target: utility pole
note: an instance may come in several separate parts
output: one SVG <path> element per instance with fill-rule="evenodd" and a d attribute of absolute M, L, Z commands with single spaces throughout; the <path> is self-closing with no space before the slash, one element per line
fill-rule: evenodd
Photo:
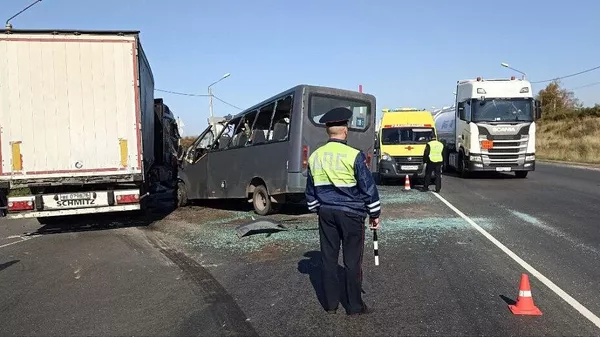
<path fill-rule="evenodd" d="M 11 20 L 27 10 L 39 2 L 43 1 L 41 0 L 37 0 L 22 10 L 6 20 L 5 27 L 6 30 L 8 31 L 12 30 L 13 27 L 9 20 Z"/>
<path fill-rule="evenodd" d="M 208 89 L 209 101 L 209 113 L 211 120 L 214 116 L 213 115 L 213 100 L 212 89 L 209 85 Z"/>
<path fill-rule="evenodd" d="M 521 71 L 511 67 L 506 63 L 501 63 L 501 67 L 502 66 L 506 68 L 510 69 L 522 74 L 522 80 L 525 80 L 526 76 L 526 74 L 525 73 Z"/>
<path fill-rule="evenodd" d="M 212 86 L 223 80 L 231 75 L 230 73 L 226 73 L 218 80 L 214 82 L 208 86 L 209 104 L 209 115 L 208 124 L 212 126 L 214 125 L 213 106 L 213 101 Z"/>

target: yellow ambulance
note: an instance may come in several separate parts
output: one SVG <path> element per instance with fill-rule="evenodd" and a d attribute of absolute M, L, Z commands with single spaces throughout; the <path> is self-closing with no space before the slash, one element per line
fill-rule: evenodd
<path fill-rule="evenodd" d="M 433 134 L 437 135 L 435 127 L 435 123 L 431 112 L 424 110 L 419 110 L 411 108 L 402 108 L 398 109 L 382 109 L 383 114 L 379 128 L 376 143 L 378 157 L 378 173 L 381 184 L 389 180 L 404 179 L 407 174 L 411 181 L 412 186 L 417 179 L 421 180 L 424 177 L 425 171 L 423 163 L 423 155 L 428 136 Z"/>

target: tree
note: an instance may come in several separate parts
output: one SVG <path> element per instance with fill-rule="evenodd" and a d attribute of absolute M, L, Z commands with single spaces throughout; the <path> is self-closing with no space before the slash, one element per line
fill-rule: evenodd
<path fill-rule="evenodd" d="M 579 100 L 575 97 L 573 92 L 561 87 L 559 81 L 553 81 L 538 93 L 537 98 L 541 103 L 543 114 L 543 119 L 547 119 L 556 120 L 565 118 L 570 116 L 577 115 L 581 107 Z"/>
<path fill-rule="evenodd" d="M 183 149 L 186 149 L 196 140 L 197 136 L 189 136 L 185 137 L 182 137 L 181 140 L 181 145 Z"/>

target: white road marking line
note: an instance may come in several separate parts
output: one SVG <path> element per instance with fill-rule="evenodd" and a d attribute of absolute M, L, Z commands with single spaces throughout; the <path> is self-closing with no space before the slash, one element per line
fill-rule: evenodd
<path fill-rule="evenodd" d="M 549 166 L 560 167 L 564 168 L 579 169 L 596 171 L 600 171 L 600 167 L 596 165 L 583 165 L 575 163 L 562 162 L 548 161 L 544 160 L 540 160 L 540 163 Z"/>
<path fill-rule="evenodd" d="M 17 237 L 21 239 L 22 240 L 0 245 L 0 248 L 8 247 L 9 246 L 27 241 L 35 238 L 39 237 L 39 235 L 35 235 L 33 236 L 26 237 L 20 236 Z"/>
<path fill-rule="evenodd" d="M 447 200 L 437 193 L 433 192 L 433 194 L 457 214 L 471 225 L 495 245 L 503 251 L 525 269 L 575 309 L 600 329 L 600 318 L 589 310 L 551 281 L 514 253 L 462 212 L 454 206 Z"/>

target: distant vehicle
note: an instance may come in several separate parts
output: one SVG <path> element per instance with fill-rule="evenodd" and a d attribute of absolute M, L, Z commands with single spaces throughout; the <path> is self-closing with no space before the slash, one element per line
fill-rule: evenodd
<path fill-rule="evenodd" d="M 403 108 L 394 110 L 384 109 L 382 119 L 377 137 L 378 169 L 379 179 L 382 184 L 391 179 L 403 178 L 408 174 L 412 184 L 425 177 L 425 166 L 423 160 L 423 156 L 428 137 L 436 133 L 434 120 L 431 112 L 424 110 L 420 110 L 409 108 Z"/>
<path fill-rule="evenodd" d="M 444 170 L 456 169 L 462 177 L 467 177 L 469 173 L 478 171 L 515 172 L 516 177 L 525 178 L 529 171 L 535 170 L 535 146 L 536 126 L 535 121 L 541 117 L 540 102 L 534 99 L 530 82 L 513 78 L 507 79 L 484 79 L 480 78 L 457 82 L 455 109 L 442 110 L 434 116 L 441 142 L 445 143 Z"/>
<path fill-rule="evenodd" d="M 326 143 L 328 139 L 324 125 L 317 122 L 321 116 L 331 109 L 338 107 L 346 107 L 355 112 L 349 125 L 348 144 L 364 152 L 371 168 L 372 164 L 375 130 L 375 99 L 373 95 L 333 88 L 304 85 L 299 85 L 274 96 L 234 116 L 222 119 L 221 127 L 209 126 L 195 141 L 184 154 L 179 172 L 178 199 L 181 207 L 189 200 L 212 199 L 246 199 L 252 203 L 257 214 L 264 215 L 277 211 L 277 207 L 285 203 L 304 203 L 308 158 L 316 148 Z"/>
<path fill-rule="evenodd" d="M 36 217 L 42 222 L 54 216 L 139 210 L 146 195 L 169 187 L 174 192 L 177 165 L 176 154 L 179 136 L 173 115 L 161 99 L 154 99 L 154 79 L 137 31 L 3 30 L 0 36 L 0 48 L 3 52 L 0 67 L 3 82 L 0 87 L 0 120 L 2 127 L 0 138 L 0 192 L 4 214 L 9 218 L 27 218 Z"/>

